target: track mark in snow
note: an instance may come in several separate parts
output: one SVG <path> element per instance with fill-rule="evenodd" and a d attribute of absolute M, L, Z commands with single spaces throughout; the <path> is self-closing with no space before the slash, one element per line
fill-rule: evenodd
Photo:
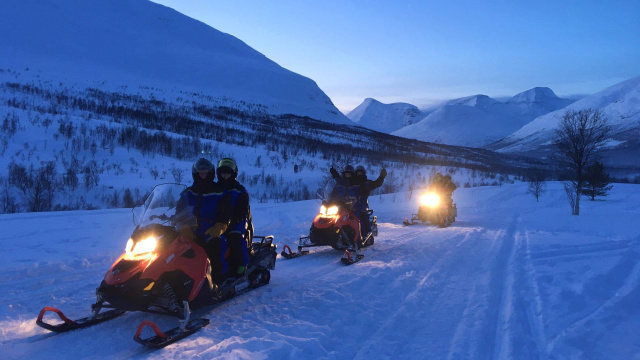
<path fill-rule="evenodd" d="M 503 291 L 496 332 L 496 343 L 493 359 L 508 359 L 512 358 L 547 359 L 546 340 L 542 315 L 542 302 L 539 290 L 535 278 L 535 270 L 531 261 L 531 253 L 529 243 L 529 236 L 521 218 L 517 216 L 512 222 L 504 239 L 511 244 L 504 269 Z"/>
<path fill-rule="evenodd" d="M 551 354 L 557 341 L 569 335 L 578 329 L 584 328 L 585 324 L 590 321 L 595 319 L 600 315 L 609 310 L 614 308 L 616 304 L 634 291 L 637 290 L 640 285 L 640 262 L 636 262 L 626 278 L 622 286 L 616 291 L 614 296 L 610 298 L 589 314 L 583 317 L 564 329 L 549 341 L 547 347 L 547 352 Z M 630 243 L 637 243 L 636 239 Z"/>

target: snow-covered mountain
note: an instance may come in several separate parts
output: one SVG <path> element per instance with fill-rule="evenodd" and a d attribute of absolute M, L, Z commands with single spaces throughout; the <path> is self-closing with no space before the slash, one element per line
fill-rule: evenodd
<path fill-rule="evenodd" d="M 347 117 L 357 124 L 370 129 L 386 133 L 391 133 L 399 129 L 417 122 L 424 118 L 427 114 L 413 105 L 405 103 L 400 103 L 384 104 L 372 98 L 366 98 L 364 102 L 347 114 Z"/>
<path fill-rule="evenodd" d="M 536 87 L 516 95 L 508 100 L 504 101 L 507 104 L 512 105 L 520 110 L 520 114 L 532 119 L 567 106 L 576 101 L 558 97 L 550 88 L 544 87 Z"/>
<path fill-rule="evenodd" d="M 117 86 L 128 86 L 130 92 L 135 93 L 140 85 L 151 86 L 182 92 L 196 92 L 209 96 L 262 105 L 272 114 L 294 114 L 336 123 L 353 124 L 332 103 L 328 96 L 310 79 L 283 68 L 240 40 L 169 8 L 146 0 L 3 0 L 0 4 L 0 69 L 28 70 L 35 77 L 68 83 L 75 81 L 105 90 Z"/>
<path fill-rule="evenodd" d="M 569 110 L 596 109 L 602 110 L 612 127 L 611 140 L 606 154 L 608 165 L 620 167 L 629 167 L 638 168 L 640 164 L 640 75 L 609 87 L 599 92 L 581 99 L 562 109 L 540 116 L 509 136 L 489 146 L 490 149 L 496 150 L 507 153 L 521 153 L 536 154 L 541 157 L 545 156 L 552 148 L 551 142 L 554 136 L 554 131 L 565 112 Z"/>
<path fill-rule="evenodd" d="M 551 89 L 538 87 L 526 91 L 504 101 L 498 101 L 485 95 L 476 95 L 453 100 L 446 102 L 422 120 L 412 125 L 407 126 L 392 133 L 394 135 L 426 141 L 466 146 L 480 147 L 498 140 L 512 133 L 542 114 L 567 106 L 572 100 L 562 99 L 556 96 Z"/>

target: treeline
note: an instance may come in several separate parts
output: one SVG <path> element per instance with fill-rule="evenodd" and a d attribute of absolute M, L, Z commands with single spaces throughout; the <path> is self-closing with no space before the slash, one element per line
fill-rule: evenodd
<path fill-rule="evenodd" d="M 221 150 L 219 145 L 234 145 L 260 149 L 252 166 L 263 171 L 252 175 L 240 172 L 240 180 L 250 190 L 253 201 L 297 201 L 315 198 L 317 188 L 302 183 L 301 179 L 284 180 L 281 169 L 294 173 L 312 171 L 324 164 L 361 164 L 378 171 L 383 165 L 405 173 L 404 177 L 391 175 L 379 191 L 392 192 L 416 186 L 421 180 L 410 177 L 416 169 L 431 165 L 470 169 L 485 174 L 520 174 L 531 164 L 542 166 L 533 160 L 497 154 L 485 150 L 434 144 L 400 138 L 355 126 L 333 124 L 294 115 L 269 115 L 263 107 L 243 103 L 234 108 L 207 98 L 205 103 L 194 100 L 193 94 L 170 101 L 156 99 L 152 94 L 146 96 L 104 91 L 94 88 L 78 91 L 60 87 L 15 83 L 0 83 L 3 104 L 14 109 L 3 115 L 0 130 L 0 149 L 3 155 L 11 138 L 22 128 L 17 111 L 33 126 L 41 127 L 63 146 L 52 151 L 53 161 L 42 161 L 38 156 L 48 146 L 26 143 L 12 155 L 7 168 L 8 176 L 1 179 L 0 212 L 69 210 L 102 207 L 130 207 L 144 197 L 138 188 L 115 188 L 99 184 L 103 174 L 121 175 L 127 173 L 160 180 L 183 182 L 184 170 L 177 167 L 160 168 L 149 159 L 157 156 L 190 161 L 204 153 L 213 159 L 234 155 Z M 142 164 L 131 156 L 129 165 L 112 160 L 116 149 L 137 150 L 148 163 Z M 96 155 L 99 151 L 111 154 L 101 160 Z M 265 172 L 267 167 L 273 167 L 276 173 Z"/>
<path fill-rule="evenodd" d="M 251 112 L 226 106 L 208 106 L 201 103 L 185 101 L 177 104 L 130 94 L 107 92 L 97 89 L 89 89 L 82 94 L 72 95 L 67 89 L 57 90 L 44 89 L 31 84 L 4 83 L 3 86 L 17 93 L 35 95 L 47 101 L 38 105 L 16 96 L 6 101 L 9 106 L 24 109 L 30 108 L 39 112 L 55 115 L 69 112 L 73 110 L 84 112 L 89 120 L 92 116 L 100 116 L 114 123 L 126 125 L 119 129 L 104 126 L 97 130 L 98 141 L 117 138 L 119 146 L 132 147 L 144 152 L 152 152 L 180 159 L 187 158 L 195 153 L 208 150 L 201 140 L 251 147 L 264 146 L 267 150 L 277 152 L 283 149 L 288 154 L 303 153 L 313 157 L 320 156 L 326 160 L 353 158 L 364 160 L 410 163 L 424 165 L 457 166 L 487 171 L 518 172 L 531 165 L 543 167 L 543 163 L 530 159 L 499 154 L 484 150 L 428 143 L 396 137 L 355 126 L 334 124 L 294 115 L 270 115 L 259 108 Z"/>

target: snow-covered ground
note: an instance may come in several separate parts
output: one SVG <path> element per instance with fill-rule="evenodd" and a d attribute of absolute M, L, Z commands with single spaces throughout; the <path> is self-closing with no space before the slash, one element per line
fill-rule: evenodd
<path fill-rule="evenodd" d="M 404 193 L 371 198 L 380 226 L 375 245 L 364 250 L 365 259 L 349 267 L 340 264 L 341 253 L 329 248 L 317 248 L 308 256 L 286 261 L 279 257 L 269 285 L 234 299 L 215 309 L 198 312 L 212 323 L 192 336 L 158 351 L 147 350 L 132 340 L 138 322 L 151 318 L 166 328 L 174 323 L 149 314 L 132 313 L 93 327 L 62 334 L 52 334 L 34 324 L 39 310 L 45 305 L 58 307 L 72 318 L 88 315 L 95 289 L 110 265 L 123 249 L 133 227 L 129 210 L 109 210 L 0 215 L 0 352 L 3 359 L 121 359 L 125 358 L 328 359 L 640 359 L 640 186 L 615 184 L 610 196 L 599 201 L 582 201 L 581 216 L 571 216 L 561 183 L 550 183 L 538 204 L 526 191 L 526 184 L 460 189 L 453 195 L 459 210 L 458 222 L 446 229 L 423 225 L 402 227 L 401 220 L 417 210 L 416 193 L 409 202 Z M 306 233 L 319 205 L 313 201 L 294 203 L 253 205 L 257 234 L 274 234 L 280 251 L 285 244 L 294 245 L 299 236 Z"/>

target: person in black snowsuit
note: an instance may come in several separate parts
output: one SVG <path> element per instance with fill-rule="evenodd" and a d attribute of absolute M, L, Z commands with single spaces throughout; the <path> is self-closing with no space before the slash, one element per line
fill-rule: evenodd
<path fill-rule="evenodd" d="M 373 181 L 367 179 L 365 168 L 361 164 L 354 169 L 352 165 L 347 165 L 343 171 L 342 176 L 332 167 L 330 171 L 334 179 L 339 183 L 349 186 L 348 193 L 356 198 L 356 202 L 354 205 L 354 212 L 359 219 L 361 224 L 361 233 L 365 236 L 371 231 L 368 210 L 368 198 L 371 192 L 382 185 L 387 174 L 386 169 L 382 169 L 378 178 Z"/>
<path fill-rule="evenodd" d="M 229 265 L 227 273 L 227 277 L 242 277 L 246 272 L 246 267 L 249 263 L 249 250 L 251 247 L 253 232 L 253 228 L 249 200 L 249 194 L 245 187 L 237 181 L 238 168 L 235 162 L 229 158 L 225 158 L 218 161 L 217 168 L 218 183 L 229 197 L 231 206 L 230 224 L 227 230 L 224 234 L 230 250 Z"/>
<path fill-rule="evenodd" d="M 192 208 L 197 221 L 197 227 L 184 227 L 179 230 L 181 235 L 202 244 L 211 262 L 212 281 L 221 285 L 226 268 L 224 256 L 227 246 L 221 236 L 229 227 L 231 212 L 231 205 L 229 196 L 225 196 L 224 188 L 218 184 L 214 182 L 215 174 L 213 165 L 209 160 L 202 158 L 194 163 L 192 167 L 193 184 L 182 192 L 177 207 L 177 212 L 181 208 L 188 206 Z"/>
<path fill-rule="evenodd" d="M 446 174 L 443 176 L 441 188 L 442 193 L 446 200 L 449 207 L 450 208 L 451 208 L 453 203 L 452 196 L 453 192 L 457 189 L 457 187 L 453 182 L 451 176 L 452 175 Z"/>

